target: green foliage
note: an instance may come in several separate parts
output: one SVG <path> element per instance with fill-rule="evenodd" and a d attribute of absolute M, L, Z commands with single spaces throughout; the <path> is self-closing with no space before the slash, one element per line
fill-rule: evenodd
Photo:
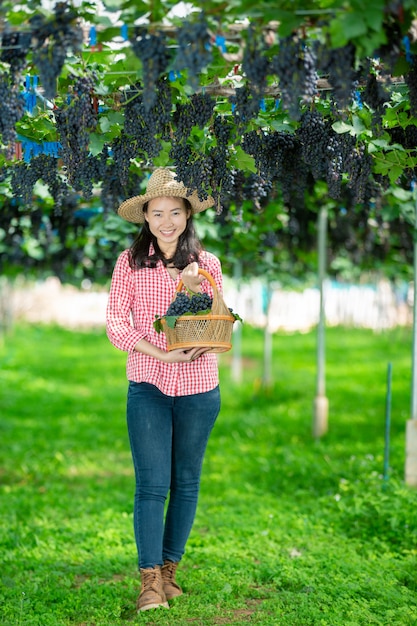
<path fill-rule="evenodd" d="M 302 108 L 320 110 L 338 134 L 349 133 L 372 159 L 372 176 L 384 191 L 377 201 L 393 228 L 381 224 L 381 214 L 374 208 L 376 191 L 363 203 L 355 204 L 349 194 L 347 173 L 343 173 L 343 193 L 339 199 L 340 208 L 347 208 L 358 239 L 365 237 L 353 254 L 347 251 L 347 241 L 331 241 L 331 254 L 342 264 L 347 253 L 350 264 L 367 269 L 371 256 L 393 268 L 392 258 L 406 272 L 410 260 L 411 228 L 403 228 L 413 224 L 410 200 L 398 202 L 398 189 L 409 194 L 417 163 L 415 140 L 406 145 L 398 136 L 416 123 L 409 88 L 402 80 L 391 80 L 408 74 L 413 67 L 408 55 L 417 53 L 417 42 L 411 37 L 409 50 L 405 54 L 403 37 L 408 34 L 416 14 L 413 0 L 388 3 L 383 0 L 345 2 L 341 0 L 290 1 L 210 0 L 196 4 L 188 19 L 196 22 L 204 12 L 212 37 L 226 35 L 228 52 L 223 52 L 217 44 L 212 45 L 210 62 L 201 70 L 198 91 L 213 94 L 216 102 L 212 117 L 203 127 L 193 126 L 185 143 L 190 150 L 190 164 L 218 155 L 219 143 L 213 132 L 214 121 L 220 115 L 230 122 L 230 135 L 223 159 L 229 172 L 268 177 L 260 171 L 255 159 L 242 148 L 242 137 L 245 132 L 256 131 L 259 135 L 280 132 L 296 133 L 300 122 L 279 104 L 280 83 L 272 71 L 267 76 L 262 110 L 254 118 L 235 121 L 228 95 L 246 83 L 242 65 L 242 53 L 248 46 L 248 23 L 256 30 L 257 41 L 262 41 L 271 26 L 276 39 L 262 51 L 269 63 L 279 48 L 280 39 L 296 35 L 308 46 L 320 41 L 329 49 L 339 49 L 348 44 L 354 46 L 359 94 L 364 92 L 363 80 L 370 62 L 369 74 L 382 77 L 381 83 L 390 85 L 380 109 L 356 103 L 337 109 L 330 101 L 327 86 Z M 96 127 L 88 130 L 88 146 L 84 146 L 85 155 L 106 159 L 108 169 L 94 183 L 92 192 L 81 183 L 75 190 L 80 195 L 79 202 L 96 204 L 96 196 L 101 192 L 113 210 L 123 198 L 138 191 L 136 176 L 141 175 L 154 165 L 172 165 L 171 143 L 178 130 L 172 120 L 179 106 L 190 101 L 193 91 L 186 68 L 171 82 L 172 110 L 169 133 L 156 133 L 159 149 L 139 148 L 137 139 L 128 138 L 127 142 L 137 153 L 129 159 L 126 173 L 115 172 L 114 144 L 123 137 L 126 103 L 120 95 L 144 80 L 144 64 L 131 49 L 135 23 L 148 23 L 150 33 L 164 32 L 171 53 L 177 48 L 176 32 L 185 19 L 175 15 L 176 1 L 106 0 L 107 13 L 98 10 L 94 0 L 82 0 L 71 7 L 77 17 L 96 28 L 97 44 L 93 47 L 86 42 L 82 50 L 68 54 L 57 82 L 57 93 L 53 106 L 42 100 L 42 90 L 33 112 L 25 114 L 16 125 L 19 140 L 30 139 L 37 147 L 60 139 L 56 124 L 56 110 L 63 107 L 73 95 L 75 77 L 94 76 L 94 96 L 99 104 Z M 287 198 L 279 185 L 261 207 L 257 199 L 246 200 L 242 205 L 234 195 L 221 203 L 226 214 L 223 223 L 214 226 L 214 239 L 220 254 L 231 267 L 236 260 L 243 261 L 246 271 L 275 271 L 277 279 L 281 268 L 287 273 L 288 267 L 299 278 L 314 270 L 314 237 L 317 189 L 323 182 L 310 180 L 300 185 L 306 198 Z M 108 207 L 87 232 L 82 232 L 69 221 L 62 220 L 61 233 L 46 236 L 38 227 L 38 211 L 44 212 L 43 225 L 53 231 L 59 219 L 60 197 L 55 198 L 47 183 L 35 187 L 33 207 L 15 197 L 14 224 L 7 218 L 0 222 L 1 253 L 5 263 L 4 271 L 13 272 L 17 262 L 28 271 L 57 271 L 68 278 L 71 265 L 78 280 L 84 275 L 101 280 L 108 268 L 110 255 L 117 249 L 106 236 L 102 247 L 95 235 L 109 227 L 98 222 L 108 219 Z M 34 13 L 52 29 L 56 16 L 52 7 L 44 8 L 39 0 L 18 5 L 10 0 L 0 4 L 0 15 L 13 29 L 27 31 Z M 12 170 L 16 164 L 7 147 L 2 145 L 0 187 L 1 200 L 10 208 Z M 104 183 L 111 173 L 114 177 L 135 179 L 132 186 L 121 182 L 111 194 Z M 386 243 L 370 251 L 370 241 L 387 237 L 393 242 L 394 252 L 387 253 Z M 29 46 L 23 74 L 38 72 Z M 129 42 L 121 43 L 119 23 L 127 25 Z M 78 255 L 70 254 L 67 265 L 62 261 L 66 245 L 73 252 L 78 245 Z M 356 228 L 361 212 L 365 215 L 366 228 Z M 72 172 L 60 173 L 60 182 L 65 185 Z M 396 245 L 398 230 L 404 230 L 401 247 Z M 47 195 L 50 203 L 37 205 L 37 200 Z M 1 71 L 10 72 L 9 63 L 1 62 Z M 51 221 L 51 202 L 56 206 L 55 219 Z M 264 259 L 272 249 L 273 262 Z M 173 55 L 166 71 L 173 70 Z M 221 183 L 214 191 L 222 195 Z M 21 78 L 18 74 L 16 84 L 21 87 Z M 373 232 L 367 240 L 365 229 Z M 382 55 L 383 63 L 375 62 Z"/>
<path fill-rule="evenodd" d="M 413 626 L 417 609 L 416 522 L 417 491 L 404 485 L 404 423 L 409 417 L 411 331 L 402 328 L 380 333 L 358 329 L 327 329 L 327 392 L 330 402 L 330 432 L 318 442 L 311 438 L 312 403 L 315 383 L 315 333 L 274 334 L 274 384 L 268 391 L 261 387 L 263 332 L 243 326 L 243 383 L 233 383 L 230 367 L 232 352 L 220 355 L 222 410 L 208 445 L 197 517 L 177 578 L 186 592 L 168 611 L 147 613 L 145 623 L 185 626 L 191 622 L 203 626 L 252 623 L 264 626 L 370 626 Z M 113 349 L 103 331 L 71 332 L 54 327 L 17 325 L 1 345 L 0 396 L 0 546 L 2 557 L 0 596 L 0 624 L 36 626 L 119 626 L 137 623 L 134 605 L 138 592 L 132 512 L 134 478 L 124 417 L 126 388 L 124 354 Z M 390 464 L 388 481 L 383 479 L 385 385 L 387 360 L 393 364 Z"/>

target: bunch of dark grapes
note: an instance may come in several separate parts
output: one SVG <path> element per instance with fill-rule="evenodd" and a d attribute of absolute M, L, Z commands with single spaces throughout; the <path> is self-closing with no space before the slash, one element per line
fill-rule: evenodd
<path fill-rule="evenodd" d="M 299 38 L 292 37 L 288 37 L 281 40 L 279 44 L 279 51 L 271 60 L 271 71 L 278 76 L 283 106 L 294 119 L 299 119 L 300 115 L 300 101 L 304 104 L 311 102 L 316 94 L 317 90 L 317 83 L 316 56 L 312 48 L 305 45 Z"/>
<path fill-rule="evenodd" d="M 96 155 L 89 154 L 81 161 L 79 166 L 72 176 L 71 181 L 73 188 L 82 192 L 84 198 L 88 199 L 92 197 L 93 185 L 100 183 L 103 179 L 106 169 L 102 154 Z"/>
<path fill-rule="evenodd" d="M 271 181 L 267 180 L 256 174 L 251 173 L 243 182 L 242 191 L 243 199 L 252 201 L 255 208 L 259 211 L 269 202 L 273 186 Z"/>
<path fill-rule="evenodd" d="M 150 110 L 145 116 L 145 118 L 148 122 L 150 119 L 154 120 L 154 132 L 158 134 L 162 141 L 169 141 L 171 137 L 171 126 L 172 104 L 172 92 L 169 80 L 166 78 L 160 78 L 157 82 L 156 86 L 157 92 L 157 97 L 153 107 Z"/>
<path fill-rule="evenodd" d="M 195 92 L 199 86 L 199 76 L 202 71 L 210 62 L 212 57 L 212 53 L 210 37 L 208 26 L 203 13 L 201 13 L 200 19 L 196 22 L 185 21 L 178 30 L 177 35 L 177 42 L 178 46 L 174 65 L 176 70 L 180 72 L 186 69 L 188 73 L 188 79 Z"/>
<path fill-rule="evenodd" d="M 231 181 L 231 187 L 230 196 L 235 204 L 240 209 L 244 201 L 244 187 L 246 180 L 245 173 L 240 169 L 232 168 L 230 173 Z M 220 217 L 220 221 L 225 223 L 228 211 L 224 206 L 221 213 Z"/>
<path fill-rule="evenodd" d="M 160 33 L 149 33 L 144 27 L 135 29 L 135 36 L 132 42 L 132 48 L 135 54 L 142 62 L 143 98 L 144 107 L 148 111 L 154 105 L 157 95 L 157 82 L 161 75 L 165 73 L 170 62 L 170 55 L 166 43 L 164 35 Z"/>
<path fill-rule="evenodd" d="M 178 180 L 183 182 L 184 186 L 189 190 L 190 196 L 195 190 L 200 200 L 206 200 L 210 192 L 213 172 L 213 161 L 211 156 L 193 150 L 189 144 L 182 142 L 174 142 L 171 147 L 170 156 L 173 161 L 176 168 L 176 175 Z"/>
<path fill-rule="evenodd" d="M 329 140 L 329 145 L 327 150 L 328 160 L 328 169 L 326 180 L 329 190 L 329 194 L 332 198 L 339 199 L 342 195 L 342 178 L 344 173 L 347 177 L 346 185 L 349 201 L 352 205 L 364 203 L 368 197 L 370 186 L 375 184 L 371 177 L 372 169 L 372 158 L 368 153 L 364 144 L 357 144 L 356 139 L 347 133 L 339 134 L 333 133 Z"/>
<path fill-rule="evenodd" d="M 170 88 L 166 80 L 160 79 L 156 82 L 157 87 L 156 98 L 151 108 L 147 109 L 143 100 L 143 92 L 140 85 L 135 86 L 124 93 L 124 112 L 125 116 L 124 125 L 124 129 L 125 133 L 133 138 L 136 144 L 136 152 L 146 158 L 145 153 L 148 159 L 153 159 L 160 153 L 161 147 L 161 140 L 168 139 L 171 109 L 172 105 Z"/>
<path fill-rule="evenodd" d="M 366 104 L 372 109 L 374 114 L 372 119 L 373 127 L 381 127 L 382 123 L 382 119 L 384 112 L 384 104 L 390 100 L 390 95 L 381 85 L 378 81 L 375 74 L 370 71 L 367 76 L 367 79 L 365 87 L 361 94 L 362 100 Z"/>
<path fill-rule="evenodd" d="M 193 294 L 190 299 L 190 312 L 194 314 L 199 313 L 197 312 L 211 310 L 212 304 L 212 298 L 206 293 L 202 293 L 198 294 Z"/>
<path fill-rule="evenodd" d="M 364 202 L 365 197 L 370 181 L 372 170 L 372 159 L 368 152 L 367 152 L 365 144 L 360 144 L 352 147 L 345 159 L 345 167 L 348 177 L 347 187 L 351 190 L 354 204 L 358 203 L 359 204 Z"/>
<path fill-rule="evenodd" d="M 404 74 L 404 80 L 408 88 L 409 97 L 410 105 L 410 111 L 413 116 L 417 116 L 417 55 L 412 55 L 412 62 L 408 72 Z"/>
<path fill-rule="evenodd" d="M 14 197 L 21 199 L 24 206 L 31 206 L 33 197 L 33 189 L 37 180 L 42 180 L 47 185 L 54 200 L 55 211 L 59 211 L 61 205 L 64 197 L 67 191 L 67 186 L 58 173 L 58 167 L 57 158 L 45 154 L 41 154 L 31 159 L 30 163 L 18 162 L 14 163 L 11 167 L 11 183 Z"/>
<path fill-rule="evenodd" d="M 185 292 L 179 292 L 169 306 L 165 316 L 180 316 L 189 313 L 196 314 L 203 311 L 211 310 L 212 304 L 212 298 L 206 293 L 196 294 L 192 294 L 191 297 Z"/>
<path fill-rule="evenodd" d="M 217 115 L 214 120 L 213 125 L 213 132 L 217 142 L 217 146 L 222 147 L 222 149 L 226 149 L 228 146 L 232 131 L 232 127 L 227 118 L 221 115 Z"/>
<path fill-rule="evenodd" d="M 0 61 L 10 64 L 10 70 L 13 75 L 17 74 L 26 66 L 26 55 L 28 54 L 31 44 L 31 37 L 30 33 L 16 31 L 12 32 L 6 31 L 3 32 L 1 39 L 1 48 Z"/>
<path fill-rule="evenodd" d="M 12 83 L 9 74 L 3 72 L 0 76 L 0 134 L 2 137 L 4 144 L 10 144 L 15 141 L 16 137 L 15 124 L 19 121 L 23 114 L 23 102 Z"/>
<path fill-rule="evenodd" d="M 121 185 L 125 185 L 127 183 L 129 176 L 129 171 L 131 160 L 135 157 L 137 152 L 136 148 L 136 144 L 123 130 L 119 137 L 115 138 L 111 145 L 114 165 L 114 172 Z"/>
<path fill-rule="evenodd" d="M 319 69 L 328 76 L 328 80 L 332 88 L 331 94 L 338 111 L 346 109 L 352 101 L 357 81 L 357 73 L 355 69 L 355 49 L 354 44 L 350 43 L 340 48 L 328 48 L 323 45 L 319 46 L 317 52 L 317 57 L 319 65 Z"/>
<path fill-rule="evenodd" d="M 296 141 L 294 135 L 288 132 L 274 131 L 268 133 L 261 131 L 249 131 L 243 135 L 242 142 L 242 147 L 246 152 L 254 157 L 256 166 L 261 177 L 273 180 L 281 177 L 286 166 L 287 154 L 288 150 L 292 150 Z"/>
<path fill-rule="evenodd" d="M 75 84 L 71 101 L 55 111 L 57 128 L 60 138 L 62 150 L 61 154 L 65 169 L 68 182 L 77 190 L 83 191 L 85 189 L 88 195 L 90 185 L 85 183 L 91 161 L 88 148 L 90 132 L 96 128 L 97 122 L 97 114 L 92 102 L 92 93 L 94 85 L 93 77 L 80 77 Z"/>
<path fill-rule="evenodd" d="M 403 43 L 404 35 L 402 25 L 403 19 L 398 19 L 398 16 L 389 15 L 389 6 L 395 3 L 389 3 L 385 8 L 385 17 L 382 26 L 385 36 L 385 42 L 374 52 L 373 57 L 381 59 L 382 65 L 382 70 L 386 75 L 388 82 L 391 82 L 399 59 L 403 54 Z"/>
<path fill-rule="evenodd" d="M 54 200 L 54 208 L 57 213 L 59 211 L 68 188 L 59 173 L 58 168 L 58 158 L 45 154 L 41 154 L 31 159 L 30 164 L 30 169 L 33 173 L 34 178 L 37 180 L 42 180 L 47 185 Z"/>
<path fill-rule="evenodd" d="M 341 147 L 340 135 L 334 134 L 329 139 L 326 152 L 327 162 L 327 166 L 326 181 L 328 186 L 329 196 L 335 199 L 339 199 L 342 191 L 343 169 L 344 162 L 343 155 L 343 151 Z"/>
<path fill-rule="evenodd" d="M 262 131 L 253 130 L 243 134 L 241 144 L 244 151 L 248 154 L 255 157 L 255 163 L 257 164 L 257 168 L 259 171 L 259 156 L 261 153 L 263 147 L 262 144 Z"/>
<path fill-rule="evenodd" d="M 284 133 L 285 139 L 281 148 L 282 152 L 282 166 L 281 170 L 278 174 L 278 182 L 282 191 L 282 196 L 285 203 L 300 206 L 304 206 L 304 199 L 305 193 L 309 186 L 310 170 L 309 164 L 304 161 L 300 142 L 297 137 L 289 133 Z"/>
<path fill-rule="evenodd" d="M 102 181 L 101 190 L 101 200 L 103 208 L 105 214 L 116 210 L 123 200 L 129 197 L 140 195 L 142 186 L 141 183 L 146 175 L 140 175 L 135 172 L 131 172 L 124 184 L 122 184 L 112 161 L 106 164 L 106 170 Z"/>
<path fill-rule="evenodd" d="M 247 79 L 251 89 L 258 95 L 262 96 L 266 87 L 268 75 L 270 71 L 270 62 L 268 58 L 265 54 L 266 49 L 264 39 L 261 44 L 256 36 L 255 28 L 251 25 L 248 30 L 247 35 L 247 39 L 242 61 L 242 69 Z"/>
<path fill-rule="evenodd" d="M 190 134 L 192 127 L 197 125 L 200 129 L 204 128 L 212 117 L 215 103 L 214 99 L 209 94 L 197 93 L 191 95 L 190 99 L 185 103 L 176 105 L 176 109 L 173 115 L 173 120 L 178 138 L 186 140 Z"/>
<path fill-rule="evenodd" d="M 55 17 L 48 22 L 39 12 L 30 19 L 32 34 L 33 61 L 38 70 L 45 97 L 49 99 L 55 98 L 57 87 L 57 80 L 61 73 L 68 52 L 77 52 L 81 49 L 83 41 L 83 32 L 81 26 L 76 22 L 77 14 L 73 9 L 69 8 L 67 2 L 58 2 L 55 6 Z"/>
<path fill-rule="evenodd" d="M 179 292 L 169 306 L 166 313 L 166 316 L 179 316 L 184 314 L 190 311 L 190 299 L 185 292 Z"/>
<path fill-rule="evenodd" d="M 29 207 L 32 205 L 33 197 L 33 190 L 38 178 L 37 172 L 27 163 L 21 161 L 14 164 L 11 170 L 11 188 L 14 197 L 20 199 L 23 206 Z"/>
<path fill-rule="evenodd" d="M 301 117 L 300 124 L 296 132 L 296 135 L 301 145 L 301 152 L 303 160 L 310 169 L 313 176 L 316 180 L 324 178 L 327 172 L 327 149 L 331 128 L 329 121 L 325 119 L 319 111 L 306 111 Z"/>
<path fill-rule="evenodd" d="M 249 121 L 257 116 L 260 108 L 260 96 L 254 93 L 246 83 L 244 86 L 235 89 L 235 94 L 229 97 L 229 101 L 232 105 L 232 114 L 238 129 L 241 130 Z"/>
<path fill-rule="evenodd" d="M 231 136 L 232 128 L 228 121 L 224 116 L 218 115 L 215 119 L 213 125 L 213 133 L 216 139 L 216 146 L 212 147 L 210 151 L 210 155 L 213 165 L 212 184 L 213 196 L 218 206 L 218 210 L 232 190 L 233 182 L 231 171 L 228 167 L 229 147 L 229 140 Z"/>
<path fill-rule="evenodd" d="M 104 212 L 106 215 L 111 212 L 116 211 L 122 200 L 122 186 L 113 166 L 107 166 L 106 172 L 101 185 L 101 202 Z"/>

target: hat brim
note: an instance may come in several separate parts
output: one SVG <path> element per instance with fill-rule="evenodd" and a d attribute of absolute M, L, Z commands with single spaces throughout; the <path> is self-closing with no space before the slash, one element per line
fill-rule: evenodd
<path fill-rule="evenodd" d="M 143 208 L 146 202 L 158 197 L 180 197 L 189 201 L 192 208 L 192 213 L 195 214 L 214 206 L 215 202 L 213 198 L 209 196 L 204 200 L 200 200 L 196 191 L 187 196 L 186 190 L 176 190 L 175 188 L 166 191 L 166 193 L 160 193 L 150 192 L 139 196 L 135 196 L 126 200 L 119 206 L 118 213 L 121 217 L 130 222 L 137 223 L 143 223 L 145 219 Z"/>

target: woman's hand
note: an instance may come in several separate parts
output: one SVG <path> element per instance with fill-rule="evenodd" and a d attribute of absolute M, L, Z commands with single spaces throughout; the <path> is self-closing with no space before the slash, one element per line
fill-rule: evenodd
<path fill-rule="evenodd" d="M 176 349 L 166 352 L 164 356 L 164 362 L 168 363 L 183 362 L 191 362 L 195 360 L 210 349 L 210 347 L 198 347 L 190 349 Z"/>
<path fill-rule="evenodd" d="M 138 352 L 155 358 L 166 363 L 184 362 L 184 363 L 193 361 L 198 358 L 203 354 L 211 349 L 209 346 L 198 347 L 185 349 L 175 349 L 171 351 L 166 351 L 158 347 L 143 338 L 136 344 L 135 349 Z"/>
<path fill-rule="evenodd" d="M 190 291 L 196 293 L 200 293 L 201 291 L 200 286 L 205 277 L 198 273 L 198 266 L 197 262 L 192 262 L 183 269 L 181 278 L 185 287 Z"/>

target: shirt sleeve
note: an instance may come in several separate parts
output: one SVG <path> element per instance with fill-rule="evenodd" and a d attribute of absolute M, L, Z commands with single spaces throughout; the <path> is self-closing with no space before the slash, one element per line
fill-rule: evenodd
<path fill-rule="evenodd" d="M 128 352 L 133 351 L 137 343 L 147 335 L 146 330 L 133 327 L 131 315 L 132 304 L 135 294 L 133 278 L 133 271 L 129 263 L 128 256 L 128 252 L 124 251 L 119 257 L 114 268 L 109 294 L 106 312 L 106 329 L 107 335 L 111 343 L 120 350 Z"/>
<path fill-rule="evenodd" d="M 201 256 L 199 260 L 199 266 L 203 269 L 207 271 L 212 277 L 220 294 L 224 293 L 223 292 L 223 281 L 221 265 L 220 260 L 213 254 L 206 251 Z M 207 285 L 207 283 L 202 283 L 202 289 L 205 290 L 204 285 Z"/>

